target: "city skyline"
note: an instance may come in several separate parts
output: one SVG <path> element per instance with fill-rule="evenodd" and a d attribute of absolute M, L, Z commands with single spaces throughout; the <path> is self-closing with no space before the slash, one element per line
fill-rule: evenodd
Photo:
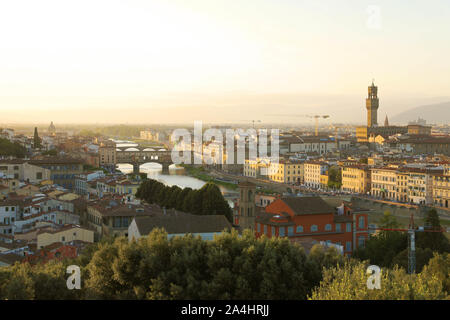
<path fill-rule="evenodd" d="M 190 122 L 194 120 L 231 122 L 248 120 L 256 111 L 264 122 L 274 109 L 287 114 L 320 112 L 330 114 L 330 121 L 361 123 L 364 118 L 364 102 L 367 87 L 373 78 L 380 89 L 380 117 L 393 116 L 414 107 L 450 101 L 450 83 L 446 77 L 450 70 L 450 44 L 444 40 L 450 31 L 447 21 L 450 14 L 450 4 L 438 0 L 433 7 L 419 1 L 351 1 L 346 3 L 303 1 L 247 1 L 243 4 L 236 1 L 200 1 L 181 2 L 172 0 L 170 4 L 160 1 L 110 1 L 80 2 L 70 5 L 52 1 L 36 3 L 25 1 L 27 10 L 23 10 L 23 3 L 2 3 L 0 26 L 9 32 L 2 35 L 0 46 L 4 58 L 0 63 L 0 106 L 4 123 L 46 123 L 50 120 L 60 123 L 125 123 Z M 380 10 L 379 20 L 373 10 L 374 6 Z M 286 122 L 282 117 L 271 122 Z"/>

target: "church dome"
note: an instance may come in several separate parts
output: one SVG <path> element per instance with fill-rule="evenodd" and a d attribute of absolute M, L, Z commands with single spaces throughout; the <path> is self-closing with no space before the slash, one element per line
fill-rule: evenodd
<path fill-rule="evenodd" d="M 56 132 L 56 128 L 53 123 L 53 121 L 52 121 L 48 129 L 49 134 L 50 133 L 54 133 Z"/>

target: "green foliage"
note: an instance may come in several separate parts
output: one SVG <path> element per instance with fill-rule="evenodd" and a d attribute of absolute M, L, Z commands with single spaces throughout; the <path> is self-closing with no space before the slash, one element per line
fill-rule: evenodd
<path fill-rule="evenodd" d="M 419 274 L 408 275 L 403 267 L 382 268 L 380 290 L 369 290 L 366 285 L 368 277 L 366 273 L 368 261 L 350 260 L 342 256 L 333 248 L 326 249 L 319 245 L 313 246 L 308 257 L 298 244 L 293 244 L 286 238 L 257 238 L 247 229 L 241 236 L 235 231 L 225 232 L 209 241 L 190 235 L 168 239 L 166 231 L 155 229 L 147 236 L 131 242 L 124 237 L 107 238 L 86 248 L 78 258 L 33 265 L 26 263 L 0 268 L 0 299 L 149 299 L 182 299 L 196 300 L 219 299 L 290 299 L 294 300 L 313 299 L 449 299 L 450 280 L 450 254 L 435 254 Z M 81 267 L 82 290 L 68 290 L 66 286 L 66 269 L 71 263 Z"/>
<path fill-rule="evenodd" d="M 0 138 L 0 156 L 12 156 L 18 158 L 24 158 L 26 155 L 26 148 L 19 144 L 15 142 L 13 143 L 6 139 Z"/>
<path fill-rule="evenodd" d="M 108 239 L 87 248 L 79 258 L 62 262 L 54 262 L 32 266 L 28 264 L 17 264 L 12 267 L 0 268 L 0 299 L 305 299 L 315 285 L 320 284 L 322 267 L 330 267 L 342 262 L 344 258 L 335 251 L 316 246 L 309 258 L 305 255 L 304 249 L 285 238 L 256 238 L 252 232 L 247 229 L 241 236 L 235 231 L 222 233 L 209 242 L 190 235 L 168 239 L 166 231 L 158 229 L 137 241 L 129 242 L 124 238 Z M 82 290 L 67 290 L 65 271 L 68 264 L 75 264 L 80 266 L 82 274 Z"/>
<path fill-rule="evenodd" d="M 52 149 L 50 150 L 44 151 L 43 150 L 42 155 L 47 156 L 57 156 L 57 151 L 56 149 Z"/>
<path fill-rule="evenodd" d="M 444 257 L 435 256 L 421 273 L 410 275 L 406 273 L 405 269 L 396 267 L 392 269 L 381 268 L 380 289 L 368 289 L 367 284 L 368 274 L 366 273 L 368 264 L 367 261 L 362 262 L 353 260 L 337 266 L 325 270 L 320 286 L 314 289 L 310 299 L 315 300 L 426 300 L 449 299 L 448 285 L 449 265 L 449 256 Z M 447 264 L 442 267 L 439 264 L 440 260 L 445 260 Z"/>
<path fill-rule="evenodd" d="M 364 164 L 368 164 L 368 158 L 362 158 L 358 160 L 359 163 Z"/>
<path fill-rule="evenodd" d="M 222 181 L 217 179 L 213 178 L 204 167 L 198 167 L 191 165 L 182 164 L 178 166 L 182 166 L 187 174 L 187 175 L 191 176 L 203 181 L 212 183 L 225 187 L 225 188 L 234 190 L 238 189 L 238 185 L 234 183 Z"/>
<path fill-rule="evenodd" d="M 367 260 L 371 263 L 383 267 L 393 268 L 396 265 L 407 269 L 408 263 L 408 244 L 409 240 L 407 232 L 393 231 L 381 231 L 376 235 L 371 237 L 366 243 L 364 248 L 360 248 L 353 253 L 353 257 L 363 260 Z M 433 256 L 433 252 L 445 253 L 449 253 L 449 246 L 448 239 L 440 232 L 416 232 L 416 271 L 420 271 L 429 261 Z M 433 208 L 427 215 L 424 220 L 425 226 L 425 230 L 433 229 L 437 230 L 441 229 L 438 215 Z M 386 211 L 379 224 L 381 228 L 388 228 L 393 229 L 401 227 L 395 217 L 388 211 Z"/>
<path fill-rule="evenodd" d="M 219 189 L 214 183 L 208 183 L 198 190 L 194 190 L 190 188 L 186 188 L 182 189 L 177 186 L 166 186 L 162 183 L 156 180 L 150 179 L 143 181 L 137 191 L 136 196 L 152 204 L 155 203 L 163 207 L 170 208 L 174 208 L 178 210 L 198 215 L 225 215 L 229 221 L 232 221 L 232 211 L 228 203 L 224 198 Z"/>
<path fill-rule="evenodd" d="M 434 251 L 440 252 L 441 253 L 450 251 L 449 241 L 442 232 L 416 232 L 417 238 L 417 246 L 423 248 L 429 248 Z M 439 217 L 435 209 L 431 209 L 426 215 L 424 219 L 424 230 L 436 231 L 441 230 L 441 226 Z"/>
<path fill-rule="evenodd" d="M 343 264 L 347 259 L 339 253 L 334 247 L 325 248 L 319 244 L 315 244 L 311 249 L 309 253 L 308 260 L 309 268 L 307 269 L 309 273 L 307 277 L 309 284 L 311 288 L 318 286 L 322 278 L 322 272 L 327 268 L 335 266 L 339 264 Z"/>
<path fill-rule="evenodd" d="M 67 264 L 59 261 L 51 261 L 45 264 L 39 264 L 32 266 L 27 263 L 21 264 L 17 263 L 13 266 L 0 268 L 0 299 L 17 300 L 30 299 L 45 300 L 74 299 L 82 298 L 79 291 L 75 290 L 68 290 L 66 284 L 67 277 L 66 270 Z"/>
<path fill-rule="evenodd" d="M 361 260 L 369 260 L 371 264 L 377 265 L 381 267 L 394 267 L 393 261 L 396 256 L 401 252 L 407 249 L 408 245 L 408 237 L 406 233 L 394 231 L 381 231 L 378 235 L 370 237 L 370 238 L 365 244 L 365 248 L 359 248 L 354 252 L 353 256 Z"/>
<path fill-rule="evenodd" d="M 187 236 L 168 239 L 166 233 L 161 230 L 154 230 L 149 236 L 132 243 L 119 239 L 112 244 L 108 244 L 95 253 L 91 262 L 87 267 L 90 278 L 87 282 L 90 298 L 173 299 L 304 299 L 311 289 L 311 285 L 306 276 L 312 273 L 311 269 L 318 266 L 308 261 L 303 249 L 297 245 L 291 244 L 287 239 L 277 238 L 266 238 L 256 239 L 251 232 L 246 232 L 240 237 L 237 232 L 223 233 L 212 241 L 204 241 L 199 237 Z"/>
<path fill-rule="evenodd" d="M 329 180 L 328 181 L 328 187 L 338 189 L 340 189 L 342 185 L 342 180 L 341 169 L 338 167 L 330 167 L 330 168 L 328 171 Z"/>
<path fill-rule="evenodd" d="M 385 211 L 383 216 L 380 220 L 379 225 L 380 228 L 393 228 L 393 229 L 401 227 L 400 226 L 400 225 L 395 217 L 395 216 L 392 215 L 390 211 L 386 210 L 388 211 Z"/>
<path fill-rule="evenodd" d="M 434 253 L 433 258 L 429 260 L 428 264 L 424 267 L 422 273 L 426 274 L 430 277 L 435 277 L 440 280 L 443 284 L 443 288 L 448 295 L 450 292 L 450 254 L 446 253 L 442 254 Z"/>
<path fill-rule="evenodd" d="M 429 248 L 427 248 L 423 249 L 419 247 L 416 247 L 416 272 L 421 272 L 423 268 L 429 261 L 433 256 L 433 251 Z M 400 252 L 393 258 L 392 265 L 397 265 L 400 267 L 405 268 L 403 269 L 408 270 L 408 249 L 406 249 Z"/>

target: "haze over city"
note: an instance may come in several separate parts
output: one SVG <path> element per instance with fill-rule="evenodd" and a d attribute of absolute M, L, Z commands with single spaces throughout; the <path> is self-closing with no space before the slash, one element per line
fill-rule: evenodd
<path fill-rule="evenodd" d="M 54 0 L 0 0 L 0 306 L 11 305 L 11 314 L 34 319 L 38 314 L 75 315 L 105 318 L 105 310 L 113 313 L 163 315 L 165 319 L 221 318 L 284 319 L 281 314 L 305 313 L 307 308 L 326 319 L 349 313 L 349 300 L 450 300 L 450 0 Z M 80 300 L 59 313 L 38 300 Z M 322 308 L 310 300 L 347 300 Z M 20 308 L 14 300 L 35 300 L 31 308 Z M 89 301 L 90 311 L 83 310 L 83 301 Z M 412 313 L 419 302 L 405 307 Z M 349 316 L 359 317 L 365 313 L 351 312 Z"/>
<path fill-rule="evenodd" d="M 381 118 L 387 113 L 390 118 L 413 107 L 450 101 L 450 42 L 445 40 L 450 37 L 450 3 L 444 0 L 428 2 L 424 1 L 220 1 L 195 0 L 189 1 L 88 1 L 66 2 L 46 0 L 42 1 L 5 1 L 0 4 L 0 100 L 1 123 L 47 123 L 51 120 L 60 123 L 175 123 L 202 120 L 206 122 L 226 122 L 252 119 L 256 112 L 262 121 L 292 122 L 289 116 L 272 117 L 273 114 L 305 114 L 315 112 L 330 114 L 330 122 L 364 123 L 366 90 L 374 77 L 379 89 Z M 379 24 L 371 27 L 369 5 L 379 6 L 380 12 Z M 297 122 L 312 122 L 306 118 Z"/>

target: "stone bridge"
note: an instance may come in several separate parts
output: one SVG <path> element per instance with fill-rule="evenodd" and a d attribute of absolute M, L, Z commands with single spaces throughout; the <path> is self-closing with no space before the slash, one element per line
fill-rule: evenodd
<path fill-rule="evenodd" d="M 159 147 L 152 148 L 132 147 L 117 147 L 116 152 L 115 163 L 116 165 L 120 163 L 129 164 L 133 165 L 133 173 L 138 175 L 140 165 L 147 163 L 158 163 L 162 165 L 163 173 L 169 173 L 169 166 L 173 164 L 172 157 L 172 151 Z"/>

